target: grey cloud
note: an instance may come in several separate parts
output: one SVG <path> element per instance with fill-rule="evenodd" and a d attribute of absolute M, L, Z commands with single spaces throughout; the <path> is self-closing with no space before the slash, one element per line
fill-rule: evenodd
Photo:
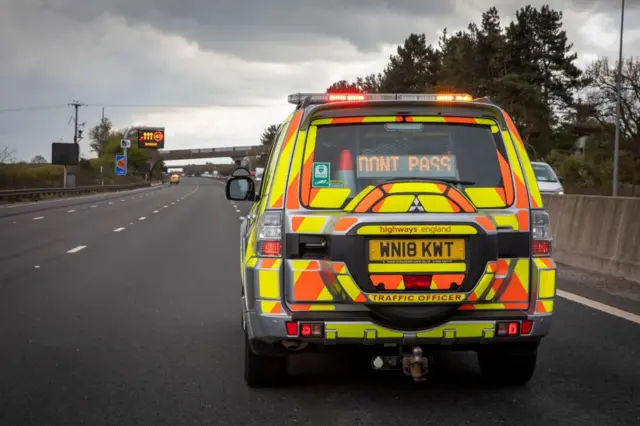
<path fill-rule="evenodd" d="M 291 91 L 321 89 L 342 65 L 363 52 L 376 52 L 380 45 L 401 43 L 410 32 L 426 32 L 429 40 L 435 40 L 441 28 L 460 29 L 490 6 L 482 0 L 370 0 L 297 0 L 209 0 L 4 0 L 0 19 L 0 109 L 31 105 L 64 104 L 75 98 L 91 103 L 126 104 L 203 104 L 242 108 L 282 99 Z M 22 113 L 0 113 L 0 145 L 16 146 L 24 159 L 40 153 L 48 156 L 49 143 L 64 136 L 70 141 L 73 129 L 67 123 L 72 110 L 64 107 L 57 110 Z M 617 6 L 610 1 L 582 0 L 566 1 L 552 3 L 554 9 L 565 11 L 565 23 L 577 50 L 601 54 L 612 53 L 586 44 L 575 30 L 583 23 L 576 13 L 591 10 L 606 13 L 617 23 Z M 107 108 L 107 115 L 119 125 L 129 124 L 134 116 L 163 109 L 141 109 Z M 510 16 L 523 4 L 514 0 L 493 0 L 503 17 Z M 81 120 L 92 126 L 100 119 L 100 108 L 81 108 Z M 635 27 L 640 0 L 628 0 L 627 28 Z M 242 144 L 252 143 L 259 135 L 239 136 L 231 142 Z M 150 28 L 177 37 L 160 41 Z M 238 62 L 238 58 L 253 61 L 251 66 Z M 536 6 L 551 2 L 534 0 L 529 2 Z M 185 44 L 177 36 L 184 36 L 192 45 Z"/>

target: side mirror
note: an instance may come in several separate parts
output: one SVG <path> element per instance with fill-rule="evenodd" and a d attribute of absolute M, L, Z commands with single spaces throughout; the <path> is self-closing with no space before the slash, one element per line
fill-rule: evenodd
<path fill-rule="evenodd" d="M 255 201 L 256 197 L 255 183 L 249 177 L 231 177 L 226 184 L 226 197 L 228 200 L 239 201 Z"/>
<path fill-rule="evenodd" d="M 564 183 L 564 178 L 561 176 L 557 176 L 560 183 Z"/>

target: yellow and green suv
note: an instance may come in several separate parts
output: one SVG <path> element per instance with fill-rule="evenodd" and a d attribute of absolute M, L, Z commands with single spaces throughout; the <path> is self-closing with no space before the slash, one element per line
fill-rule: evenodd
<path fill-rule="evenodd" d="M 253 202 L 252 209 L 241 225 L 240 244 L 242 325 L 245 335 L 245 381 L 251 386 L 281 384 L 287 376 L 288 358 L 305 351 L 345 350 L 365 355 L 374 369 L 399 369 L 418 382 L 428 377 L 434 350 L 476 350 L 482 374 L 496 383 L 525 385 L 534 375 L 538 345 L 550 329 L 555 296 L 555 264 L 551 257 L 552 245 L 549 222 L 525 147 L 510 115 L 486 98 L 475 99 L 463 94 L 325 94 L 301 93 L 288 96 L 295 109 L 279 127 L 258 192 L 249 172 L 239 167 L 227 183 L 226 194 L 230 200 Z"/>

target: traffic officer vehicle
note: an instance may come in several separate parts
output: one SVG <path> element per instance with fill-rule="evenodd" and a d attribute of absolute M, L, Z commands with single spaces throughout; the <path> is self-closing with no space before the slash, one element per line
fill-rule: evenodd
<path fill-rule="evenodd" d="M 507 385 L 523 385 L 532 378 L 536 366 L 538 346 L 550 329 L 555 296 L 555 264 L 551 257 L 552 243 L 549 221 L 523 141 L 508 113 L 485 98 L 473 99 L 467 94 L 330 94 L 297 93 L 289 96 L 289 102 L 297 106 L 278 129 L 258 191 L 247 169 L 238 168 L 226 185 L 227 199 L 254 203 L 240 230 L 241 292 L 242 325 L 245 336 L 245 379 L 249 386 L 276 385 L 286 379 L 288 359 L 304 351 L 345 350 L 366 356 L 374 370 L 398 369 L 418 382 L 428 377 L 436 350 L 469 350 L 477 352 L 481 372 L 489 381 Z"/>

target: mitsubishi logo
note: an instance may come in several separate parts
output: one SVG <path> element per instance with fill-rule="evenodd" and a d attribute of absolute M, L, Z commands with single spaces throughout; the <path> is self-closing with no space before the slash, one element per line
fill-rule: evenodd
<path fill-rule="evenodd" d="M 425 211 L 425 210 L 420 203 L 417 197 L 416 197 L 413 202 L 413 205 L 409 208 L 409 212 L 422 213 L 426 212 Z"/>

